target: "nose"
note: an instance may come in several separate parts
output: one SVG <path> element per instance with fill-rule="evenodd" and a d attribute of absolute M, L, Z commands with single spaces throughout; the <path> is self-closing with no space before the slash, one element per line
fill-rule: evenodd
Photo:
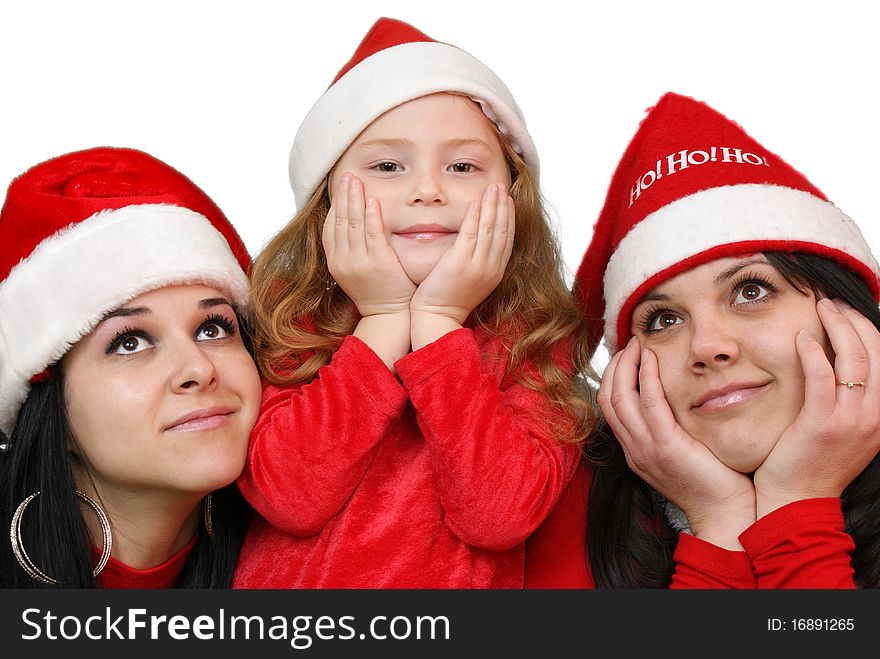
<path fill-rule="evenodd" d="M 740 355 L 740 344 L 735 329 L 729 320 L 726 320 L 717 314 L 707 313 L 691 319 L 690 360 L 691 368 L 698 371 L 710 368 L 717 368 L 735 364 Z"/>
<path fill-rule="evenodd" d="M 178 393 L 209 391 L 217 387 L 218 381 L 218 373 L 214 359 L 208 350 L 190 339 L 187 341 L 183 341 L 172 349 L 170 357 L 172 363 L 170 385 L 173 392 Z"/>
<path fill-rule="evenodd" d="M 430 170 L 423 170 L 415 173 L 410 201 L 411 205 L 442 205 L 446 203 L 446 198 L 440 176 L 437 172 Z"/>

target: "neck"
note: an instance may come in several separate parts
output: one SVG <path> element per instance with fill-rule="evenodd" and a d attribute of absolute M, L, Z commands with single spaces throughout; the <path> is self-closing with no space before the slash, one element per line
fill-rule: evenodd
<path fill-rule="evenodd" d="M 148 491 L 138 492 L 120 492 L 110 487 L 81 483 L 79 489 L 102 506 L 110 520 L 113 539 L 111 557 L 135 569 L 146 569 L 162 564 L 189 542 L 197 531 L 202 519 L 203 498 L 197 494 Z M 99 521 L 91 510 L 86 508 L 83 513 L 92 544 L 99 548 L 103 546 L 103 535 Z"/>

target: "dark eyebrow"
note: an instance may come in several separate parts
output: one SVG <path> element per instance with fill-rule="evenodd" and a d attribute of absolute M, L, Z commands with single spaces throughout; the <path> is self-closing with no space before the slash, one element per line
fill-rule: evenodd
<path fill-rule="evenodd" d="M 199 308 L 206 309 L 221 305 L 227 305 L 232 306 L 231 302 L 229 302 L 226 298 L 220 297 L 216 297 L 214 298 L 210 298 L 204 299 L 199 302 Z"/>
<path fill-rule="evenodd" d="M 755 258 L 738 262 L 716 276 L 713 281 L 713 285 L 718 286 L 733 277 L 736 273 L 745 268 L 752 265 L 768 265 L 767 261 L 761 258 L 757 257 Z M 663 293 L 652 291 L 640 299 L 636 306 L 645 302 L 656 301 L 667 301 L 671 298 Z"/>
<path fill-rule="evenodd" d="M 121 307 L 106 314 L 99 322 L 99 324 L 111 318 L 120 317 L 141 316 L 153 313 L 148 307 Z M 219 296 L 214 298 L 208 298 L 200 300 L 198 304 L 199 308 L 204 309 L 208 309 L 222 305 L 233 305 L 225 298 Z"/>
<path fill-rule="evenodd" d="M 140 307 L 128 308 L 122 307 L 107 313 L 98 324 L 99 324 L 111 318 L 118 317 L 123 317 L 152 314 L 152 312 L 148 307 Z"/>
<path fill-rule="evenodd" d="M 766 261 L 760 258 L 756 258 L 738 262 L 719 274 L 714 278 L 713 283 L 715 286 L 722 284 L 734 276 L 736 273 L 745 268 L 752 265 L 760 264 L 767 265 Z"/>

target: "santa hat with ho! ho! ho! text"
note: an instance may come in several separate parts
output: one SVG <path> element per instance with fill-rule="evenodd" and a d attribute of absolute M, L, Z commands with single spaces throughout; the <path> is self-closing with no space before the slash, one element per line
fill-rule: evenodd
<path fill-rule="evenodd" d="M 521 155 L 537 179 L 539 172 L 538 156 L 521 111 L 505 84 L 484 64 L 461 49 L 434 40 L 407 23 L 382 17 L 372 26 L 349 61 L 340 70 L 329 87 L 310 110 L 299 129 L 290 154 L 289 172 L 298 210 L 303 208 L 346 149 L 370 123 L 389 110 L 405 102 L 438 92 L 452 92 L 466 95 L 479 104 L 485 114 L 510 141 L 515 151 Z"/>
<path fill-rule="evenodd" d="M 590 243 L 575 277 L 575 293 L 590 327 L 592 348 L 596 348 L 603 334 L 610 355 L 625 346 L 630 337 L 631 311 L 644 295 L 664 281 L 694 267 L 719 258 L 770 251 L 807 252 L 835 260 L 865 279 L 875 298 L 880 300 L 880 269 L 858 227 L 801 174 L 746 134 L 742 128 L 705 104 L 675 93 L 667 93 L 649 110 L 615 170 Z"/>
<path fill-rule="evenodd" d="M 158 159 L 138 150 L 102 147 L 61 155 L 32 167 L 11 182 L 0 215 L 0 431 L 9 436 L 32 383 L 38 380 L 81 338 L 91 332 L 106 314 L 144 292 L 170 285 L 202 283 L 224 292 L 235 306 L 245 312 L 248 306 L 250 257 L 240 237 L 214 202 L 186 177 Z"/>

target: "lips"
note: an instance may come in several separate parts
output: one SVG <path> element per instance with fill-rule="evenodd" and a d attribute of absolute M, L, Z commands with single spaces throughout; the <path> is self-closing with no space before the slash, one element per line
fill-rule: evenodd
<path fill-rule="evenodd" d="M 458 232 L 438 224 L 416 224 L 396 232 L 395 235 L 412 240 L 428 241 L 455 235 Z"/>
<path fill-rule="evenodd" d="M 193 410 L 175 420 L 165 429 L 168 431 L 179 432 L 203 430 L 207 430 L 221 427 L 227 424 L 231 415 L 235 410 L 225 407 L 212 407 Z"/>
<path fill-rule="evenodd" d="M 699 413 L 706 413 L 720 411 L 751 399 L 766 390 L 770 382 L 739 382 L 729 384 L 719 388 L 709 390 L 700 396 L 692 405 L 692 410 Z"/>

